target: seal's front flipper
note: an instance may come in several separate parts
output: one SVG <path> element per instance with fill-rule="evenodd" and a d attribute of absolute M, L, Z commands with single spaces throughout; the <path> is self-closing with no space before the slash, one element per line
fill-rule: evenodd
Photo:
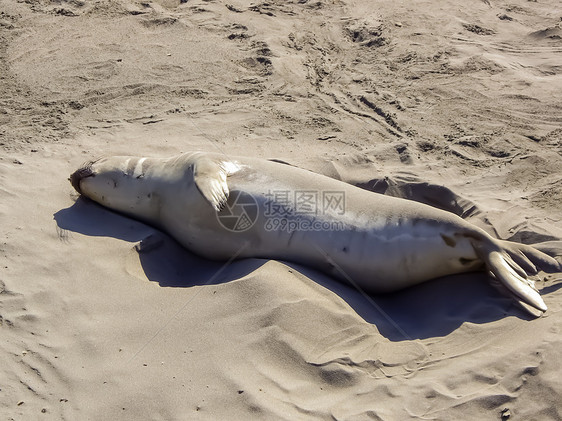
<path fill-rule="evenodd" d="M 229 194 L 229 189 L 227 183 L 227 177 L 237 171 L 240 167 L 234 162 L 206 157 L 202 157 L 197 159 L 193 167 L 193 174 L 195 183 L 202 195 L 209 201 L 216 211 L 220 211 L 226 204 Z"/>
<path fill-rule="evenodd" d="M 484 261 L 487 267 L 497 280 L 501 282 L 510 292 L 523 302 L 543 312 L 547 310 L 547 307 L 534 285 L 534 282 L 521 276 L 522 270 L 506 255 L 499 251 L 492 251 L 481 257 Z"/>

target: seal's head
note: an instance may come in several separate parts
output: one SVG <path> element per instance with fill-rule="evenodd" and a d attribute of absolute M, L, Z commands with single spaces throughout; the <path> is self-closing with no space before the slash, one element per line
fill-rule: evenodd
<path fill-rule="evenodd" d="M 96 176 L 92 169 L 92 165 L 96 162 L 92 161 L 85 164 L 80 168 L 70 175 L 69 180 L 74 188 L 78 193 L 83 194 L 80 186 L 81 181 L 86 178 Z"/>
<path fill-rule="evenodd" d="M 100 158 L 85 164 L 71 175 L 69 180 L 74 188 L 81 194 L 111 209 L 150 221 L 156 211 L 157 203 L 154 193 L 154 184 L 145 179 L 145 172 L 149 166 L 145 158 L 122 156 Z"/>

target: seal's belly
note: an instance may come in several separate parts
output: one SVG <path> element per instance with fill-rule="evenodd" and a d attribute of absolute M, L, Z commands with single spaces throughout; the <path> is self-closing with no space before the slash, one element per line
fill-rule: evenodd
<path fill-rule="evenodd" d="M 407 224 L 397 227 L 386 226 L 369 229 L 352 229 L 341 231 L 296 231 L 285 233 L 275 233 L 275 238 L 267 238 L 259 248 L 250 251 L 264 257 L 288 260 L 313 266 L 337 278 L 354 283 L 371 292 L 384 292 L 393 291 L 431 279 L 451 274 L 475 270 L 481 265 L 468 238 L 456 233 L 454 227 L 440 227 L 424 226 L 423 222 L 418 222 L 416 227 L 412 227 Z"/>

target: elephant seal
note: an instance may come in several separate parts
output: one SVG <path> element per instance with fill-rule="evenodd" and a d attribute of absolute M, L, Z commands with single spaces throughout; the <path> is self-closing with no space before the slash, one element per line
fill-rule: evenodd
<path fill-rule="evenodd" d="M 220 154 L 193 152 L 165 159 L 124 156 L 103 157 L 86 164 L 71 175 L 70 182 L 78 192 L 104 206 L 150 224 L 167 232 L 186 248 L 203 257 L 216 260 L 250 257 L 284 260 L 306 265 L 353 284 L 368 293 L 390 292 L 442 276 L 485 269 L 519 301 L 543 312 L 548 309 L 529 276 L 537 273 L 537 266 L 546 271 L 561 271 L 562 265 L 551 257 L 529 246 L 496 239 L 454 214 L 413 201 L 376 194 L 337 180 L 279 162 L 247 157 L 230 157 Z"/>

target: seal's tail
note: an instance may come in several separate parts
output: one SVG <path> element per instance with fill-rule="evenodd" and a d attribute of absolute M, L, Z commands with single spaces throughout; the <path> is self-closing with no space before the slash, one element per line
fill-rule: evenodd
<path fill-rule="evenodd" d="M 499 240 L 485 241 L 481 239 L 473 241 L 473 245 L 478 255 L 494 277 L 518 299 L 542 312 L 546 311 L 547 307 L 529 276 L 536 275 L 539 269 L 549 272 L 562 272 L 562 266 L 557 260 L 530 246 Z"/>

